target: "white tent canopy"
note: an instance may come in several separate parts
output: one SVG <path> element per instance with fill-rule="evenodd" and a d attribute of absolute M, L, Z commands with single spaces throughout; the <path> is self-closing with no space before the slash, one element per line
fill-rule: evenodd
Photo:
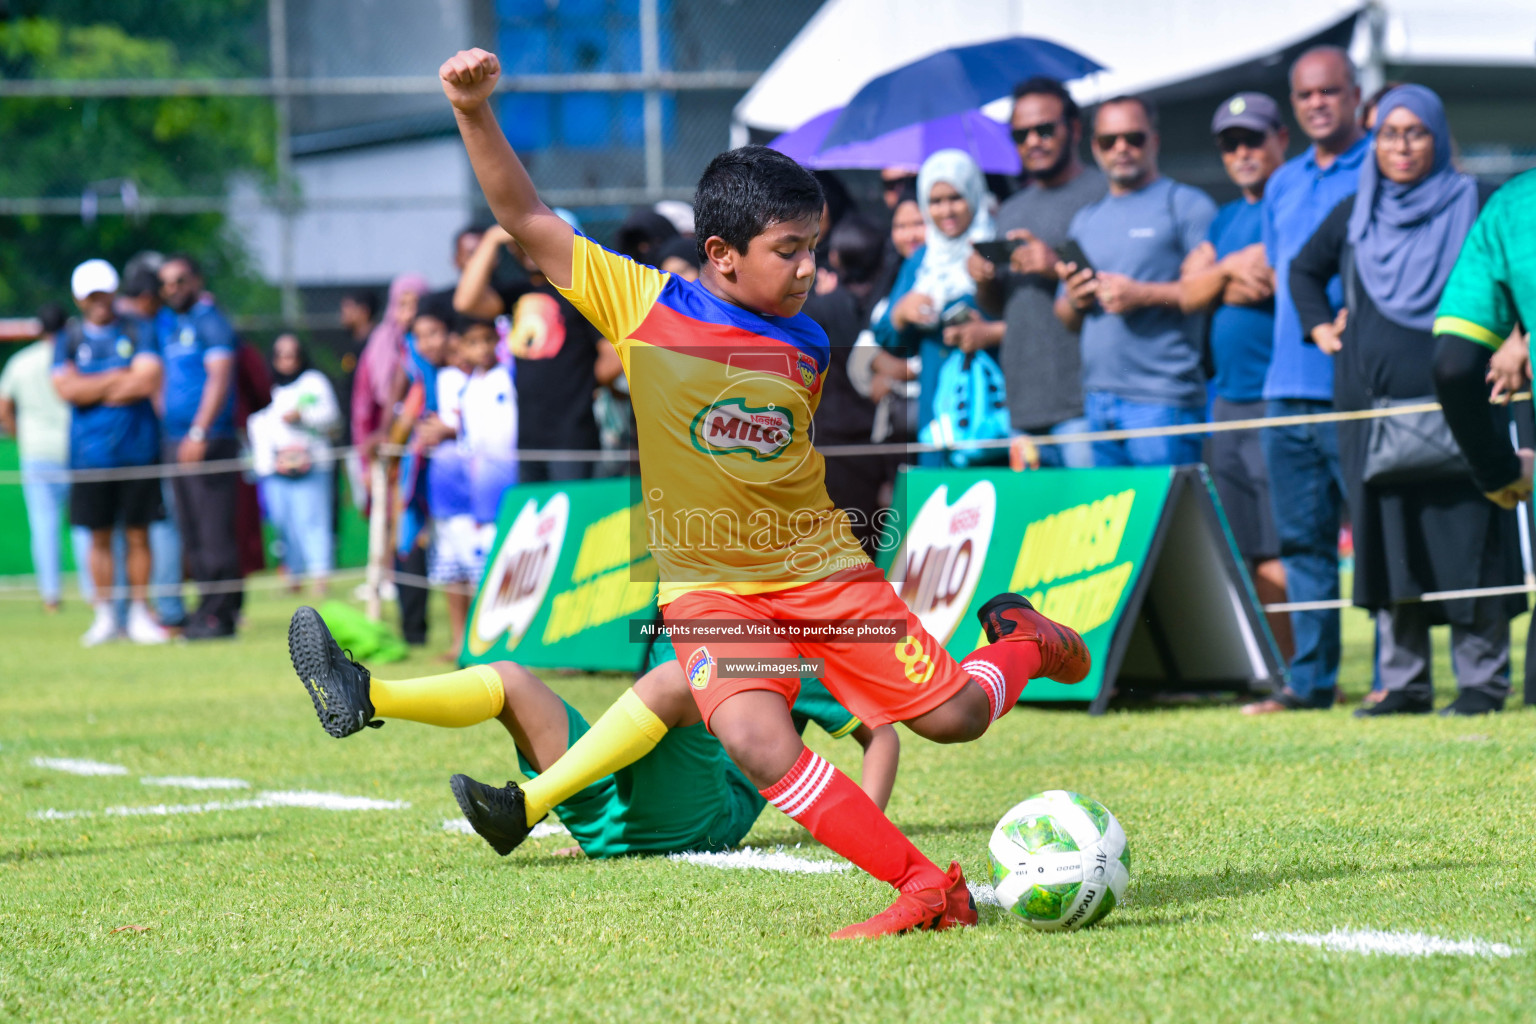
<path fill-rule="evenodd" d="M 1364 9 L 1360 0 L 1285 0 L 1272 4 L 1235 4 L 1221 0 L 1163 0 L 1155 5 L 1118 0 L 1081 0 L 1071 5 L 1024 0 L 828 0 L 734 109 L 734 142 L 743 142 L 748 128 L 777 132 L 793 128 L 820 112 L 846 103 L 870 79 L 939 50 L 1014 35 L 1040 36 L 1078 50 L 1110 69 L 1072 85 L 1075 98 L 1086 103 L 1123 93 L 1149 91 L 1274 55 L 1345 21 Z M 1352 49 L 1360 60 L 1372 56 L 1395 65 L 1531 65 L 1536 58 L 1536 3 L 1531 0 L 1385 0 L 1369 9 L 1377 16 L 1361 20 Z"/>

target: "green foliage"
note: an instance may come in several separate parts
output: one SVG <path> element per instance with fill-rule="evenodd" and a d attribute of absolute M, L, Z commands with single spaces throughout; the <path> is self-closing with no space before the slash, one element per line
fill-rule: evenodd
<path fill-rule="evenodd" d="M 270 187 L 274 173 L 274 115 L 270 101 L 263 98 L 166 97 L 97 99 L 16 98 L 0 101 L 0 137 L 8 141 L 0 169 L 0 197 L 78 197 L 94 183 L 131 180 L 142 196 L 222 196 L 235 176 L 244 174 Z M 23 16 L 0 22 L 0 76 L 11 79 L 202 78 L 222 74 L 260 74 L 262 58 L 251 40 L 262 38 L 264 4 L 257 2 L 209 3 L 114 2 L 49 4 L 47 16 Z M 100 255 L 120 266 L 139 250 L 190 251 L 203 259 L 211 286 L 235 312 L 271 303 L 271 293 L 254 274 L 242 243 L 228 234 L 222 213 L 132 219 L 110 214 L 88 224 L 73 216 L 0 217 L 0 312 L 23 313 L 45 300 L 67 301 L 67 274 L 79 260 Z M 98 190 L 116 196 L 115 184 Z"/>
<path fill-rule="evenodd" d="M 906 735 L 890 815 L 941 866 L 957 857 L 973 881 L 984 880 L 986 840 L 999 814 L 1031 792 L 1057 787 L 1101 798 L 1128 831 L 1139 863 L 1126 897 L 1105 922 L 1075 933 L 1042 934 L 986 905 L 978 929 L 837 944 L 824 936 L 887 905 L 890 889 L 854 872 L 814 875 L 722 870 L 648 857 L 596 862 L 553 856 L 570 839 L 549 835 L 499 859 L 478 837 L 445 832 L 442 821 L 461 816 L 446 783 L 454 770 L 497 782 L 516 775 L 510 738 L 497 722 L 453 730 L 396 721 L 338 742 L 324 735 L 287 661 L 285 623 L 298 598 L 252 593 L 239 639 L 195 646 L 78 648 L 89 613 L 77 604 L 50 618 L 29 600 L 8 603 L 0 669 L 0 1021 L 508 1021 L 924 1021 L 1312 1021 L 1474 1022 L 1528 1020 L 1536 1002 L 1532 791 L 1531 710 L 1479 720 L 1353 720 L 1348 709 L 1248 719 L 1230 707 L 1187 707 L 1100 716 L 1018 709 L 977 742 L 943 747 Z M 1325 933 L 1337 927 L 1484 939 L 1524 950 L 1512 959 L 1367 956 L 1257 941 L 1255 933 Z M 160 816 L 100 816 L 105 807 L 246 800 L 260 791 L 302 789 L 410 802 L 405 810 L 340 813 L 296 807 Z M 598 715 L 629 683 L 623 676 L 546 676 L 587 717 Z M 816 860 L 832 856 L 770 807 L 747 840 Z M 1371 620 L 1348 613 L 1344 687 L 1357 698 L 1370 681 Z M 82 778 L 33 766 L 33 757 L 87 758 L 126 766 L 128 775 Z M 252 790 L 198 791 L 144 785 L 141 776 L 240 777 Z M 856 747 L 809 732 L 814 747 L 845 771 L 857 772 Z M 380 674 L 390 679 L 440 671 L 433 647 Z M 1441 702 L 1451 697 L 1443 630 L 1436 630 Z M 45 808 L 98 811 L 94 818 L 37 820 Z"/>

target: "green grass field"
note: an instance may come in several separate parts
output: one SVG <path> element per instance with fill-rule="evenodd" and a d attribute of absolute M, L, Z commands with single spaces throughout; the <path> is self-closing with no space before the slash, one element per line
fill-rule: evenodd
<path fill-rule="evenodd" d="M 1135 866 L 1128 898 L 1105 923 L 1075 934 L 1038 934 L 984 906 L 981 928 L 852 944 L 828 942 L 827 933 L 886 906 L 889 890 L 859 873 L 793 874 L 719 869 L 658 859 L 593 862 L 553 857 L 565 837 L 539 838 L 502 860 L 477 838 L 443 830 L 459 813 L 445 782 L 453 770 L 492 780 L 516 776 L 509 740 L 495 723 L 455 732 L 400 722 L 338 742 L 324 735 L 288 665 L 284 639 L 290 599 L 255 597 L 247 630 L 234 642 L 192 647 L 79 649 L 84 609 L 47 619 L 29 602 L 8 602 L 0 654 L 0 1019 L 51 1021 L 226 1019 L 513 1021 L 712 1019 L 793 1021 L 1310 1020 L 1448 1021 L 1528 1018 L 1536 1001 L 1536 877 L 1532 711 L 1518 710 L 1484 720 L 1353 720 L 1347 709 L 1245 720 L 1229 705 L 1109 713 L 1018 710 L 975 745 L 941 748 L 908 735 L 891 815 L 935 861 L 960 860 L 972 880 L 985 880 L 985 841 L 998 815 L 1026 794 L 1051 787 L 1082 791 L 1108 804 L 1128 832 Z M 1255 933 L 1325 933 L 1335 928 L 1412 932 L 1515 946 L 1513 957 L 1438 955 L 1413 960 L 1258 941 Z M 106 807 L 248 800 L 265 790 L 313 790 L 410 803 L 405 809 L 340 812 L 285 805 L 166 816 L 101 816 Z M 747 842 L 813 859 L 832 856 L 770 807 Z M 589 717 L 601 711 L 628 682 L 620 676 L 549 677 Z M 1364 617 L 1348 616 L 1346 687 L 1358 698 L 1370 678 Z M 198 791 L 140 784 L 141 776 L 238 777 L 252 789 Z M 86 759 L 125 766 L 127 775 L 82 777 L 33 765 L 37 757 Z M 813 746 L 856 771 L 856 747 L 817 735 Z M 438 663 L 420 655 L 380 675 L 433 671 Z M 44 809 L 97 811 L 94 817 L 36 819 Z M 1441 702 L 1452 685 L 1442 652 Z"/>

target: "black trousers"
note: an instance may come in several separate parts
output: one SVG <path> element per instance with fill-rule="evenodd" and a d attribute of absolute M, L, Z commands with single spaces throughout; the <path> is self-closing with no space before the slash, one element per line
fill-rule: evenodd
<path fill-rule="evenodd" d="M 238 475 L 234 472 L 171 477 L 178 529 L 181 534 L 184 566 L 188 577 L 202 588 L 200 602 L 194 614 L 199 617 L 214 616 L 227 625 L 233 625 L 241 603 L 243 587 L 211 591 L 201 586 L 210 583 L 223 584 L 242 579 L 235 524 Z M 218 438 L 207 441 L 205 460 L 218 461 L 236 458 L 239 453 L 237 440 L 230 438 Z M 164 462 L 176 465 L 178 441 L 167 440 L 163 449 Z"/>
<path fill-rule="evenodd" d="M 427 643 L 429 590 L 425 587 L 397 581 L 396 587 L 402 634 L 407 644 L 422 645 Z M 410 548 L 410 553 L 404 559 L 395 554 L 394 567 L 396 572 L 425 577 L 428 571 L 427 550 L 418 544 Z"/>
<path fill-rule="evenodd" d="M 592 478 L 595 462 L 568 462 L 520 461 L 518 467 L 518 483 L 566 482 Z"/>

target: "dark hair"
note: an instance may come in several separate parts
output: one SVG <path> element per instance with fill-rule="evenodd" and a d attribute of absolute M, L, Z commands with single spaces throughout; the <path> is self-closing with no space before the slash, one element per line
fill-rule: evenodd
<path fill-rule="evenodd" d="M 1070 126 L 1081 122 L 1081 109 L 1061 81 L 1045 76 L 1034 76 L 1016 85 L 1013 92 L 1014 103 L 1028 95 L 1048 95 L 1057 98 L 1061 103 L 1064 121 Z"/>
<path fill-rule="evenodd" d="M 48 302 L 39 307 L 36 314 L 44 334 L 54 334 L 62 329 L 67 319 L 67 315 L 63 307 L 55 302 Z"/>
<path fill-rule="evenodd" d="M 679 235 L 675 225 L 665 216 L 646 206 L 636 206 L 631 209 L 617 231 L 615 238 L 615 246 L 618 252 L 634 259 L 642 259 L 647 263 L 652 263 L 660 259 L 657 253 L 662 245 Z"/>
<path fill-rule="evenodd" d="M 138 298 L 147 294 L 158 294 L 160 289 L 160 282 L 156 273 L 147 267 L 141 266 L 126 277 L 119 291 L 121 295 L 130 298 Z"/>
<path fill-rule="evenodd" d="M 846 216 L 831 232 L 829 249 L 836 262 L 840 280 L 850 284 L 860 284 L 874 280 L 883 268 L 886 250 L 886 236 L 874 225 L 857 213 Z"/>
<path fill-rule="evenodd" d="M 341 299 L 353 302 L 361 306 L 366 310 L 370 320 L 377 320 L 379 312 L 379 299 L 377 294 L 373 289 L 359 288 L 347 290 L 343 295 Z"/>
<path fill-rule="evenodd" d="M 1156 131 L 1158 127 L 1158 109 L 1155 102 L 1145 96 L 1126 94 L 1108 99 L 1100 103 L 1095 110 L 1095 121 L 1100 111 L 1109 106 L 1129 103 L 1138 105 L 1142 110 L 1151 130 Z"/>
<path fill-rule="evenodd" d="M 696 270 L 701 266 L 694 239 L 679 237 L 668 240 L 660 245 L 652 255 L 658 267 L 668 259 L 673 258 L 681 259 L 689 264 Z"/>
<path fill-rule="evenodd" d="M 824 248 L 832 232 L 845 216 L 858 213 L 857 204 L 842 181 L 831 171 L 818 170 L 812 173 L 822 188 L 823 196 L 829 216 L 828 239 L 821 239 Z"/>
<path fill-rule="evenodd" d="M 812 173 L 785 155 L 763 146 L 744 146 L 717 155 L 706 168 L 699 181 L 695 196 L 696 248 L 702 262 L 707 259 L 705 244 L 710 237 L 719 237 L 738 252 L 746 253 L 751 240 L 773 225 L 794 220 L 820 217 L 824 200 L 822 189 Z"/>
<path fill-rule="evenodd" d="M 202 269 L 198 261 L 188 253 L 178 252 L 168 256 L 162 264 L 162 268 L 170 263 L 179 262 L 185 265 L 192 274 L 200 279 L 204 277 Z"/>
<path fill-rule="evenodd" d="M 919 203 L 914 180 L 903 185 L 899 192 L 895 203 L 892 208 L 892 210 L 907 202 Z"/>
<path fill-rule="evenodd" d="M 454 289 L 445 289 L 423 295 L 419 301 L 416 318 L 427 317 L 439 320 L 446 327 L 452 329 L 456 322 L 456 315 L 453 305 Z"/>
<path fill-rule="evenodd" d="M 464 236 L 473 234 L 478 235 L 484 235 L 488 229 L 487 225 L 477 222 L 463 226 L 454 236 L 454 244 L 456 248 Z"/>

